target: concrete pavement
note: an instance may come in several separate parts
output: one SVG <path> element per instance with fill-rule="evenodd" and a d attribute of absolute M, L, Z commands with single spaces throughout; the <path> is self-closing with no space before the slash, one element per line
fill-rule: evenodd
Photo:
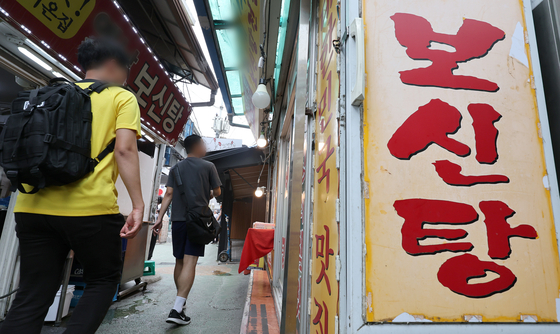
<path fill-rule="evenodd" d="M 168 333 L 198 333 L 235 334 L 239 333 L 248 289 L 249 277 L 241 274 L 237 274 L 238 263 L 230 264 L 220 264 L 216 261 L 217 245 L 206 245 L 206 256 L 200 259 L 197 268 L 197 274 L 193 288 L 187 302 L 186 314 L 192 318 L 192 324 L 182 327 L 165 323 L 166 318 L 174 303 L 176 291 L 173 279 L 173 273 L 174 259 L 172 255 L 171 242 L 156 245 L 152 260 L 156 262 L 156 274 L 161 275 L 162 279 L 157 282 L 149 284 L 145 292 L 138 292 L 112 305 L 97 333 L 102 334 L 108 334 L 117 333 L 121 334 Z M 63 329 L 45 326 L 42 334 L 61 333 Z M 235 248 L 234 259 L 240 250 Z"/>

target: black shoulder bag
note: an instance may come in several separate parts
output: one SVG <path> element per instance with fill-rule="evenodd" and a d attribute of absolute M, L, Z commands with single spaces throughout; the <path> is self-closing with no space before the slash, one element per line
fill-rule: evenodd
<path fill-rule="evenodd" d="M 197 212 L 194 210 L 188 210 L 185 218 L 188 238 L 191 242 L 199 244 L 208 244 L 214 240 L 219 234 L 221 230 L 221 226 L 217 221 L 209 208 L 204 208 L 202 213 Z M 188 206 L 186 195 L 179 171 L 179 166 L 176 166 L 173 170 L 173 175 L 179 192 L 186 207 Z"/>

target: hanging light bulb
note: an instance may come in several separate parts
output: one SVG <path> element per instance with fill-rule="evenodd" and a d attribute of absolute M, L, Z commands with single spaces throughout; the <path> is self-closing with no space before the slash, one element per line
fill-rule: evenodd
<path fill-rule="evenodd" d="M 261 79 L 259 84 L 255 92 L 252 97 L 252 101 L 254 106 L 260 109 L 263 109 L 269 106 L 270 102 L 270 96 L 265 85 L 266 81 L 265 79 Z"/>
<path fill-rule="evenodd" d="M 262 132 L 261 134 L 257 141 L 257 145 L 259 148 L 263 148 L 267 145 L 267 141 Z"/>
<path fill-rule="evenodd" d="M 264 187 L 257 187 L 257 189 L 255 191 L 255 196 L 260 198 L 261 197 L 263 196 L 264 192 Z"/>

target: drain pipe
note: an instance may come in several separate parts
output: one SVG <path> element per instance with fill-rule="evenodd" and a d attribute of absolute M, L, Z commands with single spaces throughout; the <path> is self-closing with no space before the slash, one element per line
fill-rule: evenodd
<path fill-rule="evenodd" d="M 210 107 L 214 105 L 215 101 L 215 97 L 217 93 L 217 89 L 212 89 L 214 90 L 211 90 L 210 100 L 206 102 L 204 102 L 190 103 L 190 104 L 193 108 L 196 107 Z"/>
<path fill-rule="evenodd" d="M 248 125 L 243 124 L 233 123 L 233 116 L 232 114 L 228 114 L 228 119 L 230 126 L 235 127 L 250 129 L 250 126 Z"/>
<path fill-rule="evenodd" d="M 217 93 L 217 89 L 212 89 L 211 92 L 210 100 L 206 102 L 202 102 L 190 103 L 190 104 L 193 108 L 198 107 L 209 107 L 213 106 L 215 102 L 215 98 Z M 230 126 L 235 127 L 246 128 L 250 129 L 250 126 L 242 124 L 233 123 L 233 115 L 229 114 L 228 115 L 228 119 Z"/>

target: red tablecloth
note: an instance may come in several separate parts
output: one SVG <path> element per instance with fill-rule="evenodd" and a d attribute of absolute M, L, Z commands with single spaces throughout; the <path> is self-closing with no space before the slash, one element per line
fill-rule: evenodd
<path fill-rule="evenodd" d="M 259 229 L 249 228 L 245 241 L 242 252 L 239 268 L 239 273 L 243 272 L 252 263 L 256 260 L 264 256 L 273 250 L 274 242 L 274 229 Z"/>

